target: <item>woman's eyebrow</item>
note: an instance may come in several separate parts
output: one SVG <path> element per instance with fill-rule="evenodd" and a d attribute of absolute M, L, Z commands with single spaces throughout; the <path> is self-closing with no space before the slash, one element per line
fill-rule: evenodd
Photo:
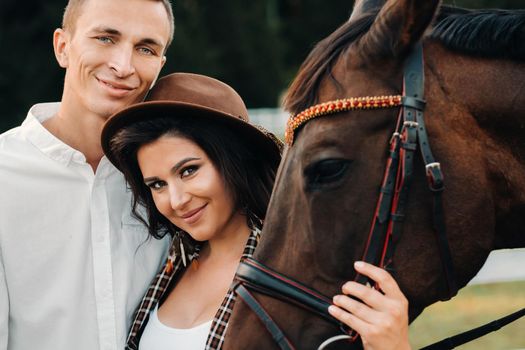
<path fill-rule="evenodd" d="M 177 172 L 185 163 L 195 160 L 200 160 L 200 158 L 196 157 L 188 157 L 178 162 L 172 167 L 170 172 L 172 173 L 172 174 Z"/>
<path fill-rule="evenodd" d="M 196 157 L 188 157 L 183 159 L 178 162 L 171 168 L 170 173 L 176 173 L 182 166 L 188 162 L 196 160 L 200 160 L 202 158 Z M 144 179 L 143 181 L 146 183 L 159 180 L 159 178 L 155 176 L 151 177 L 145 178 Z"/>

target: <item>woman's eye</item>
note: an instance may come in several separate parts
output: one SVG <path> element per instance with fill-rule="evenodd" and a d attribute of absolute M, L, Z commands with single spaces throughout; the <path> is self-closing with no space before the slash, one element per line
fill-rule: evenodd
<path fill-rule="evenodd" d="M 162 181 L 157 181 L 153 182 L 146 184 L 150 189 L 154 190 L 158 190 L 164 187 L 165 185 L 166 184 Z"/>
<path fill-rule="evenodd" d="M 190 166 L 189 166 L 181 170 L 180 175 L 181 173 L 181 177 L 185 177 L 189 176 L 193 174 L 198 170 L 198 166 L 194 165 Z"/>
<path fill-rule="evenodd" d="M 351 161 L 347 159 L 326 159 L 314 163 L 308 166 L 304 171 L 306 181 L 306 185 L 310 188 L 314 189 L 320 186 L 335 183 L 343 177 Z"/>

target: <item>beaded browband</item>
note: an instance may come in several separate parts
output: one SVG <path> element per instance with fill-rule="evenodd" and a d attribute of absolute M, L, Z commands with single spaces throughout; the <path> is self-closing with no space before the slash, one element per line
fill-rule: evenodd
<path fill-rule="evenodd" d="M 391 108 L 400 106 L 404 103 L 401 95 L 394 95 L 392 96 L 377 96 L 357 97 L 345 99 L 340 99 L 326 102 L 312 106 L 288 119 L 285 135 L 285 140 L 289 147 L 292 145 L 294 140 L 294 131 L 311 119 L 322 116 L 330 115 L 341 112 L 353 110 Z"/>

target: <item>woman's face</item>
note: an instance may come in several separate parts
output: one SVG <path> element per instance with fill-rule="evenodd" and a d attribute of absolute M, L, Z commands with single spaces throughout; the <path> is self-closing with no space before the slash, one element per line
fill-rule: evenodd
<path fill-rule="evenodd" d="M 222 234 L 238 229 L 237 225 L 243 222 L 240 214 L 234 211 L 234 205 L 232 197 L 226 187 L 221 175 L 203 150 L 195 143 L 189 139 L 177 136 L 164 135 L 153 142 L 142 146 L 137 153 L 138 163 L 144 178 L 144 182 L 150 189 L 156 206 L 160 213 L 178 227 L 191 235 L 195 240 L 204 241 L 218 237 Z"/>

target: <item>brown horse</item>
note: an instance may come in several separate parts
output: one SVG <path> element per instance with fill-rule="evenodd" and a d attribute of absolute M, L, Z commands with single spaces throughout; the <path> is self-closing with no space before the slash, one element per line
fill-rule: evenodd
<path fill-rule="evenodd" d="M 360 96 L 402 95 L 403 63 L 418 42 L 423 42 L 426 109 L 424 113 L 429 141 L 446 177 L 443 204 L 449 245 L 455 270 L 455 282 L 459 288 L 465 286 L 481 267 L 492 250 L 525 246 L 525 84 L 525 13 L 518 11 L 472 11 L 441 7 L 438 0 L 389 0 L 381 9 L 353 15 L 351 20 L 317 45 L 302 66 L 288 93 L 285 106 L 293 115 L 321 102 Z M 273 269 L 291 277 L 329 296 L 337 294 L 343 282 L 355 278 L 352 262 L 362 259 L 388 156 L 389 143 L 397 120 L 398 107 L 369 110 L 354 110 L 312 119 L 295 131 L 293 145 L 287 149 L 280 168 L 261 240 L 255 258 Z M 426 306 L 449 297 L 433 226 L 433 200 L 428 188 L 424 165 L 418 156 L 414 163 L 414 174 L 408 201 L 402 234 L 397 240 L 393 257 L 394 276 L 410 302 L 409 319 L 417 317 Z M 336 327 L 302 309 L 256 293 L 259 301 L 298 349 L 316 349 L 323 340 L 340 333 Z M 244 302 L 238 301 L 231 319 L 224 349 L 272 349 L 277 347 Z M 339 342 L 333 348 L 348 348 L 348 343 Z"/>

